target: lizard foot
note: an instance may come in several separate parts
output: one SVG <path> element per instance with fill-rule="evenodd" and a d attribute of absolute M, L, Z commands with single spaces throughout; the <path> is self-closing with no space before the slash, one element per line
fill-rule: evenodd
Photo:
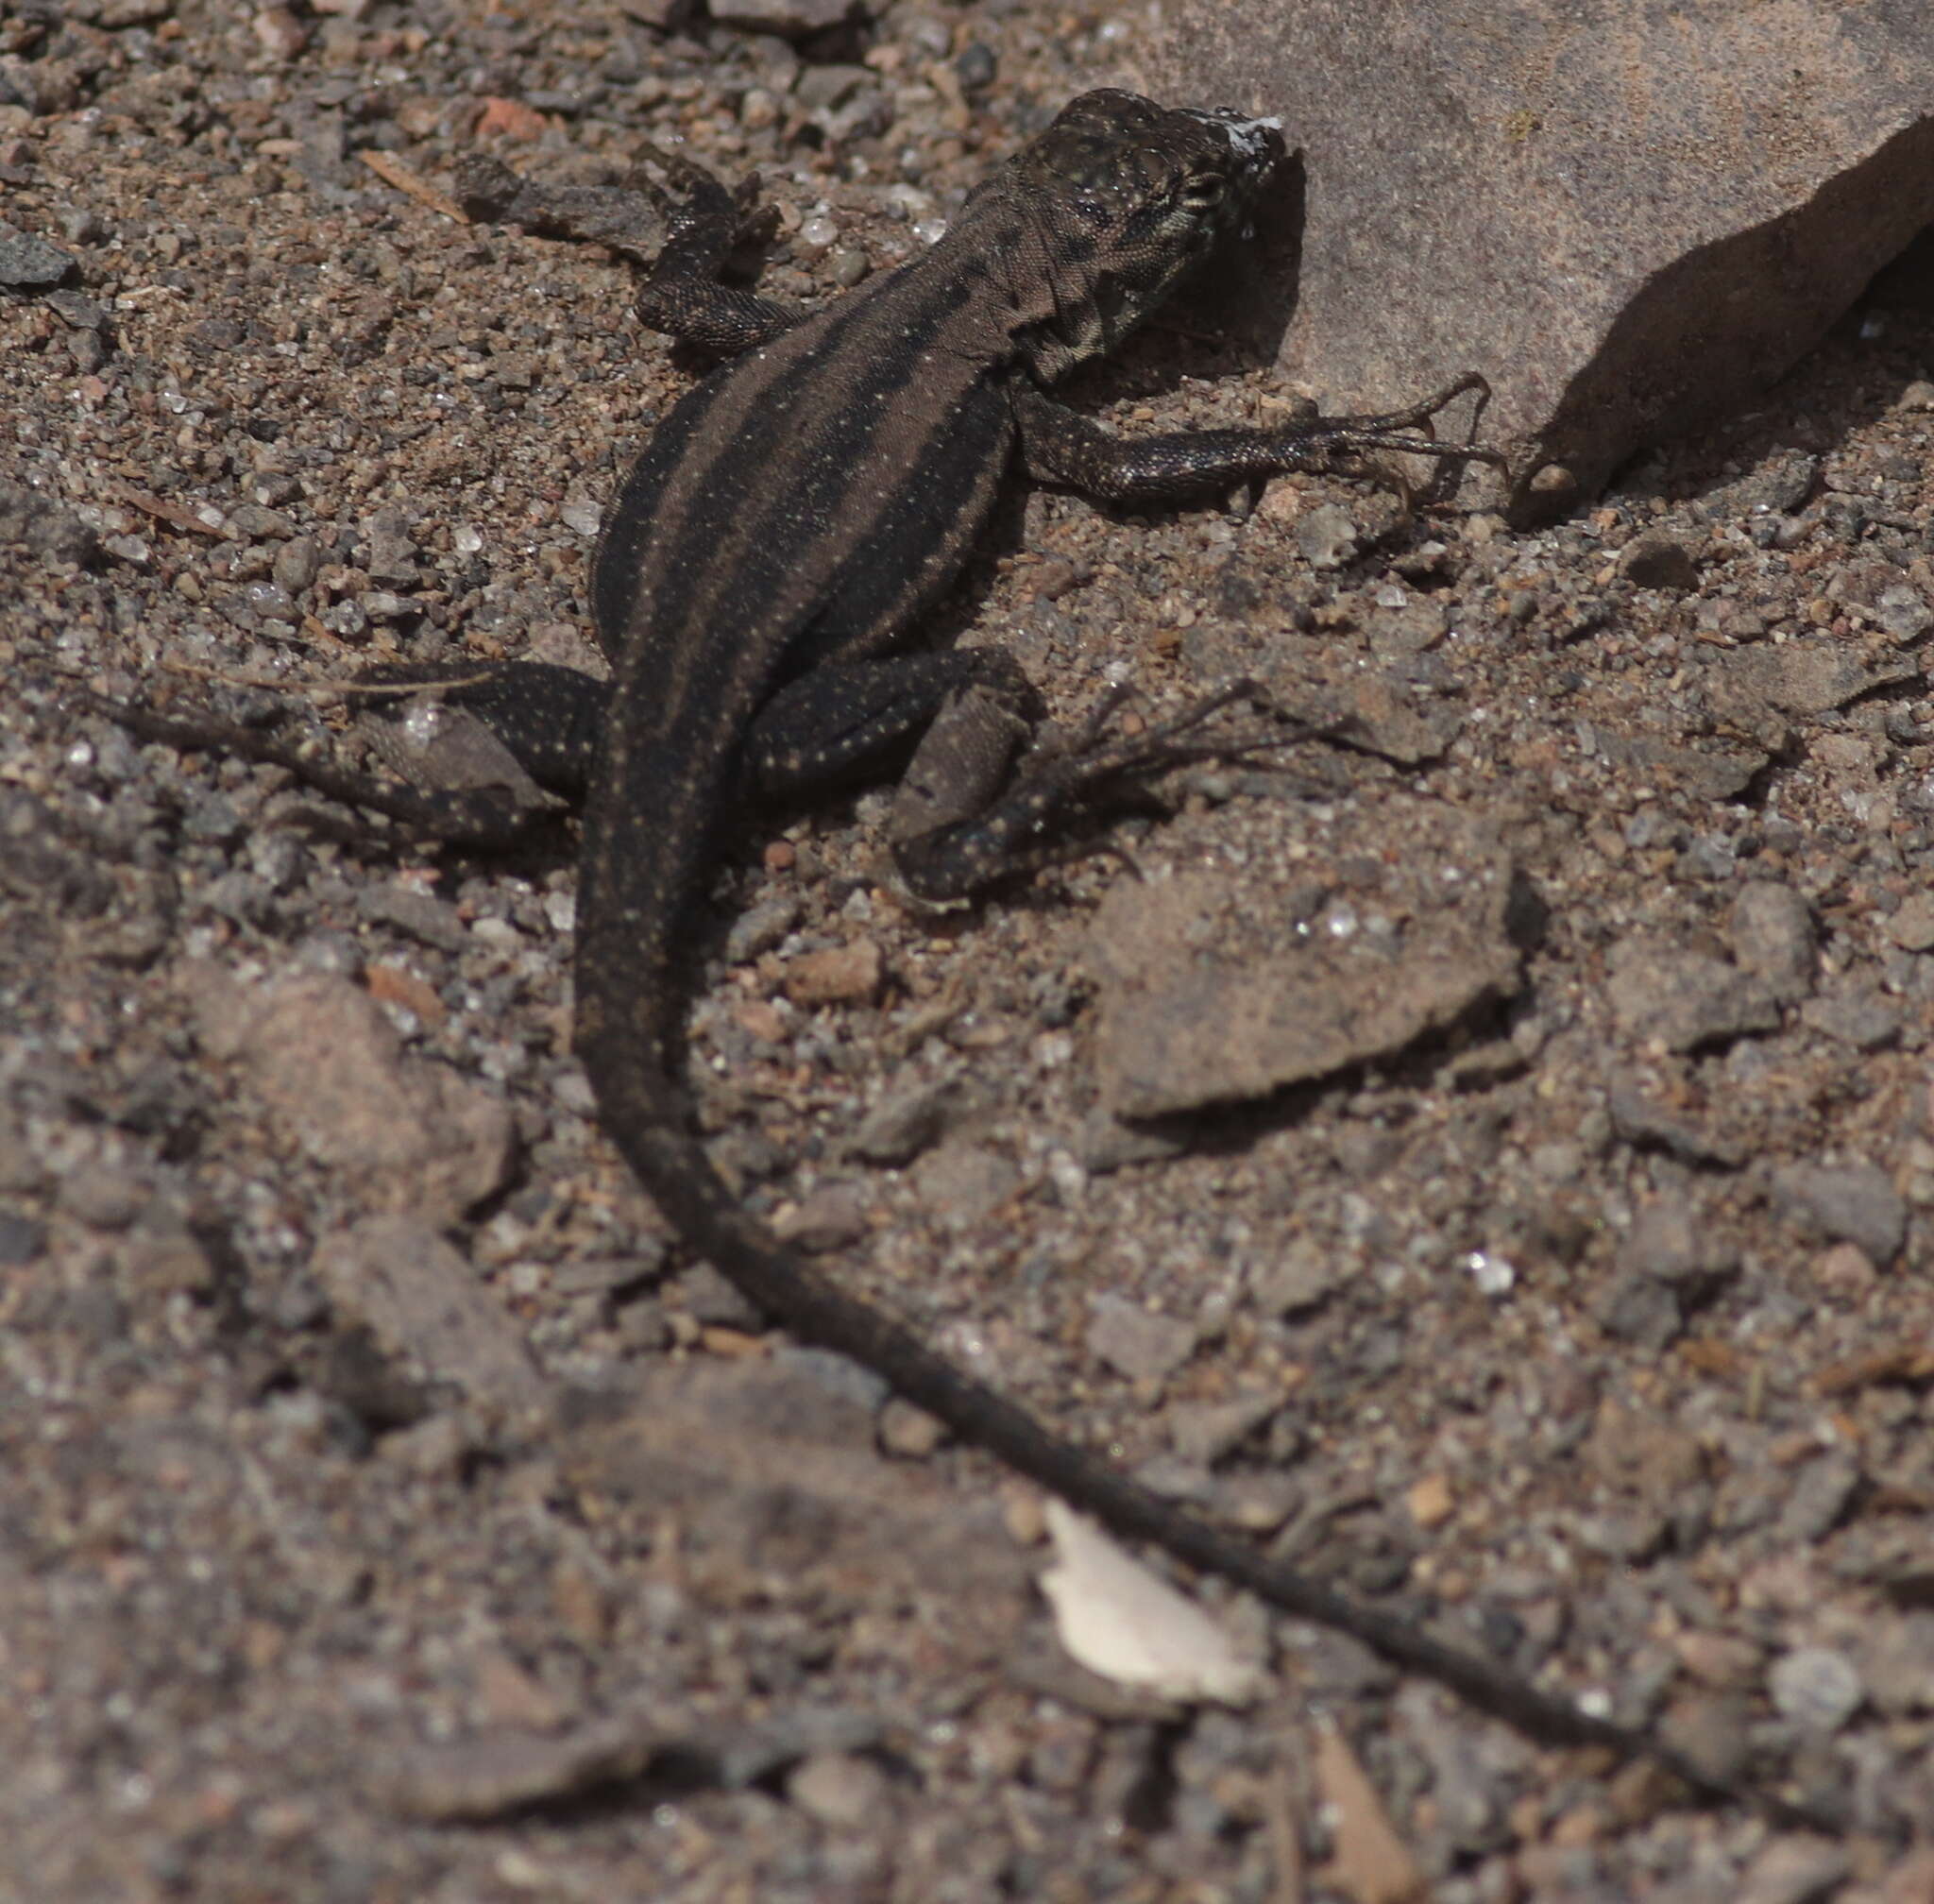
<path fill-rule="evenodd" d="M 1354 454 L 1381 450 L 1430 456 L 1445 461 L 1484 463 L 1508 474 L 1509 461 L 1501 452 L 1475 442 L 1475 430 L 1491 394 L 1487 380 L 1473 369 L 1417 402 L 1388 412 L 1330 417 L 1316 416 L 1285 427 L 1281 435 L 1309 449 Z M 1438 441 L 1435 432 L 1437 420 L 1449 406 L 1470 392 L 1478 395 L 1467 437 L 1458 442 Z"/>
<path fill-rule="evenodd" d="M 431 698 L 392 726 L 395 735 L 372 734 L 372 748 L 386 773 L 361 773 L 317 751 L 314 742 L 291 740 L 280 724 L 265 730 L 199 710 L 184 715 L 163 713 L 141 704 L 118 702 L 77 688 L 72 697 L 84 709 L 116 723 L 143 740 L 185 752 L 216 752 L 283 769 L 302 785 L 342 804 L 384 815 L 433 839 L 474 845 L 507 845 L 561 805 L 534 784 L 487 726 L 465 710 Z M 410 684 L 371 684 L 404 691 Z"/>
<path fill-rule="evenodd" d="M 1111 736 L 1110 729 L 1131 692 L 1124 687 L 1110 691 L 1075 735 L 1049 737 L 1026 755 L 1000 796 L 975 814 L 895 842 L 894 860 L 909 893 L 925 903 L 941 906 L 956 903 L 996 879 L 1093 852 L 1051 836 L 1050 830 L 1079 815 L 1105 808 L 1161 774 L 1205 761 L 1236 759 L 1308 738 L 1311 730 L 1275 704 L 1254 681 L 1239 679 L 1138 734 Z M 1262 705 L 1272 714 L 1271 723 L 1232 733 L 1213 731 L 1214 718 L 1238 704 Z"/>

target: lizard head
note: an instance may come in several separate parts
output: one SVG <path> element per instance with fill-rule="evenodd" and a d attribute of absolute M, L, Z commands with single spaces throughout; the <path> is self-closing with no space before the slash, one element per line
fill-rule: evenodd
<path fill-rule="evenodd" d="M 1130 93 L 1101 89 L 1079 96 L 992 182 L 1021 212 L 1037 244 L 1021 249 L 1044 251 L 1041 286 L 1017 287 L 1026 320 L 1020 336 L 1036 374 L 1048 381 L 1111 348 L 1228 236 L 1245 227 L 1263 181 L 1285 155 L 1279 121 L 1203 109 L 1167 110 Z"/>

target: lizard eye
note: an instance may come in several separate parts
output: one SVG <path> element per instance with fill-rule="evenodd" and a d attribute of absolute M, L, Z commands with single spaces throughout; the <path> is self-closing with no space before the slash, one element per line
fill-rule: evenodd
<path fill-rule="evenodd" d="M 1192 210 L 1202 212 L 1213 210 L 1223 200 L 1227 188 L 1227 180 L 1222 175 L 1211 173 L 1197 176 L 1187 183 L 1182 194 L 1184 203 Z"/>

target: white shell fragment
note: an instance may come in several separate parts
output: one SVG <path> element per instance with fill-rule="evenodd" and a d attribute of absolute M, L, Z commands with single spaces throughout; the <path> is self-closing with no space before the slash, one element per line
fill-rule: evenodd
<path fill-rule="evenodd" d="M 1057 1560 L 1039 1582 L 1053 1609 L 1059 1637 L 1067 1653 L 1086 1669 L 1117 1683 L 1174 1700 L 1244 1706 L 1257 1698 L 1264 1676 L 1261 1667 L 1239 1657 L 1227 1633 L 1200 1607 L 1133 1558 L 1092 1522 L 1057 1500 L 1049 1500 L 1044 1512 Z"/>

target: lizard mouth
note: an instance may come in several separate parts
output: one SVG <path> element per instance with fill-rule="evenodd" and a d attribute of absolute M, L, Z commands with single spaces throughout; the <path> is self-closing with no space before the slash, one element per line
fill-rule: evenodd
<path fill-rule="evenodd" d="M 1227 109 L 1185 109 L 1191 116 L 1221 132 L 1228 143 L 1232 158 L 1249 178 L 1260 178 L 1282 161 L 1287 152 L 1280 116 L 1248 117 Z"/>

